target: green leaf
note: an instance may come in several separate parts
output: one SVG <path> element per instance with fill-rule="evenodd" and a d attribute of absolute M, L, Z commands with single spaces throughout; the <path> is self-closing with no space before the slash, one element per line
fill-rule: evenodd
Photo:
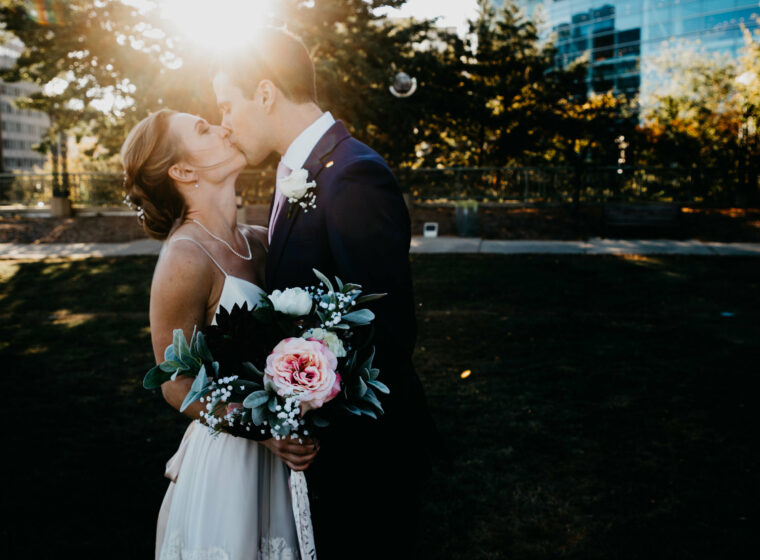
<path fill-rule="evenodd" d="M 312 269 L 314 273 L 320 281 L 327 287 L 329 291 L 334 291 L 334 287 L 330 281 L 326 276 L 316 269 Z"/>
<path fill-rule="evenodd" d="M 250 362 L 244 362 L 240 365 L 242 365 L 244 371 L 252 377 L 264 378 L 264 373 L 259 370 Z"/>
<path fill-rule="evenodd" d="M 198 331 L 197 330 L 197 326 L 194 325 L 192 335 L 191 333 L 191 338 L 188 344 L 189 349 L 193 350 L 195 346 L 196 336 Z"/>
<path fill-rule="evenodd" d="M 278 402 L 277 403 L 277 398 L 276 394 L 272 394 L 267 404 L 268 408 L 271 413 L 275 413 Z"/>
<path fill-rule="evenodd" d="M 383 298 L 388 294 L 382 293 L 380 294 L 370 294 L 358 297 L 355 301 L 356 305 L 360 305 Z"/>
<path fill-rule="evenodd" d="M 243 406 L 253 409 L 261 406 L 268 402 L 270 394 L 264 390 L 260 390 L 252 393 L 247 396 L 243 401 Z"/>
<path fill-rule="evenodd" d="M 375 317 L 374 313 L 368 309 L 359 309 L 361 310 L 354 311 L 342 316 L 342 321 L 357 326 L 366 325 L 370 323 Z"/>
<path fill-rule="evenodd" d="M 356 415 L 360 416 L 361 414 L 361 409 L 360 409 L 354 405 L 347 402 L 342 406 L 349 412 Z"/>
<path fill-rule="evenodd" d="M 343 292 L 344 287 L 343 283 L 340 279 L 339 277 L 335 276 L 336 285 L 338 286 L 338 290 L 339 292 Z"/>
<path fill-rule="evenodd" d="M 256 408 L 245 409 L 250 411 L 251 419 L 254 424 L 258 426 L 262 426 L 265 418 L 264 410 L 261 406 Z"/>
<path fill-rule="evenodd" d="M 147 389 L 154 389 L 159 387 L 171 378 L 171 373 L 162 370 L 160 366 L 155 366 L 148 371 L 144 377 L 143 382 L 143 387 Z"/>
<path fill-rule="evenodd" d="M 372 380 L 368 382 L 370 386 L 385 394 L 389 394 L 390 392 L 389 388 L 383 383 L 379 381 L 375 380 Z"/>
<path fill-rule="evenodd" d="M 320 428 L 324 428 L 329 426 L 329 424 L 328 420 L 327 420 L 321 416 L 315 414 L 311 416 L 311 421 L 313 425 Z"/>
<path fill-rule="evenodd" d="M 173 341 L 174 351 L 179 360 L 188 366 L 192 360 L 192 356 L 187 342 L 182 329 L 175 329 L 173 332 Z"/>
<path fill-rule="evenodd" d="M 163 372 L 173 373 L 178 370 L 187 370 L 188 368 L 182 363 L 178 361 L 174 360 L 167 360 L 162 363 L 158 366 Z"/>
<path fill-rule="evenodd" d="M 361 368 L 364 370 L 364 369 L 368 370 L 372 369 L 372 362 L 374 359 L 375 353 L 375 349 L 373 345 L 370 355 L 366 361 L 362 364 Z"/>
<path fill-rule="evenodd" d="M 233 395 L 239 398 L 242 398 L 250 394 L 255 391 L 263 389 L 262 384 L 257 382 L 243 379 L 238 379 L 230 383 L 233 387 Z"/>
<path fill-rule="evenodd" d="M 343 289 L 344 293 L 347 293 L 356 290 L 361 290 L 362 286 L 358 284 L 352 283 L 345 283 Z"/>
<path fill-rule="evenodd" d="M 208 385 L 209 381 L 206 373 L 206 369 L 205 365 L 202 365 L 199 370 L 191 386 L 191 391 L 199 392 Z"/>
<path fill-rule="evenodd" d="M 364 380 L 360 377 L 359 377 L 357 381 L 358 381 L 357 386 L 358 395 L 360 398 L 366 396 L 364 395 L 368 392 L 368 388 L 367 385 Z"/>
<path fill-rule="evenodd" d="M 363 396 L 363 401 L 371 403 L 374 406 L 381 412 L 383 411 L 382 405 L 375 395 L 371 389 L 368 389 Z"/>
<path fill-rule="evenodd" d="M 208 386 L 201 390 L 197 392 L 192 390 L 189 391 L 180 408 L 180 412 L 184 412 L 187 407 L 194 402 L 209 393 L 211 389 Z"/>
<path fill-rule="evenodd" d="M 375 412 L 372 410 L 368 408 L 362 408 L 361 411 L 362 414 L 370 417 L 376 420 L 377 420 L 377 416 Z"/>
<path fill-rule="evenodd" d="M 164 360 L 167 361 L 178 361 L 178 357 L 175 352 L 173 344 L 171 344 L 166 347 L 164 355 Z"/>
<path fill-rule="evenodd" d="M 213 357 L 208 347 L 205 339 L 205 335 L 199 331 L 196 338 L 195 345 L 195 351 L 197 355 L 201 358 L 201 360 L 209 362 L 213 361 Z"/>

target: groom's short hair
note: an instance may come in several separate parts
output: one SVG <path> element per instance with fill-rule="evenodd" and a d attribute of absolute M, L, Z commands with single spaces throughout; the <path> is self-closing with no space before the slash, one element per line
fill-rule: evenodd
<path fill-rule="evenodd" d="M 211 70 L 212 77 L 221 72 L 226 73 L 233 85 L 240 87 L 245 98 L 252 98 L 260 82 L 265 79 L 272 81 L 288 99 L 296 103 L 317 102 L 314 66 L 308 51 L 300 38 L 283 28 L 266 27 L 254 30 L 252 40 L 232 56 L 228 54 L 215 60 Z"/>

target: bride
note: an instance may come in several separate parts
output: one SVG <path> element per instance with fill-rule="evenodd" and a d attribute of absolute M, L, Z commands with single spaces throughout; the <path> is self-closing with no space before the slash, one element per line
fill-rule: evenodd
<path fill-rule="evenodd" d="M 165 241 L 155 269 L 150 298 L 150 322 L 152 342 L 157 363 L 162 362 L 165 348 L 172 342 L 172 330 L 182 328 L 188 340 L 193 330 L 214 323 L 219 306 L 229 309 L 236 303 L 255 306 L 263 292 L 267 239 L 266 229 L 236 224 L 235 180 L 246 164 L 245 156 L 230 143 L 229 132 L 198 117 L 165 109 L 150 115 L 133 128 L 120 151 L 125 173 L 125 189 L 147 235 Z M 192 419 L 176 455 L 167 463 L 167 475 L 171 480 L 159 514 L 156 548 L 157 559 L 231 560 L 299 558 L 298 542 L 288 486 L 288 469 L 305 470 L 317 454 L 316 443 L 307 439 L 302 446 L 288 440 L 258 442 L 224 432 L 214 436 L 202 422 L 203 403 L 196 402 L 183 412 Z M 192 384 L 191 378 L 180 377 L 161 386 L 165 401 L 178 410 Z"/>

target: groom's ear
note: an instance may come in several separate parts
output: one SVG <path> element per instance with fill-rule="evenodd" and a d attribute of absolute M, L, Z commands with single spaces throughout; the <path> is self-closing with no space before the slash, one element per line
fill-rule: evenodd
<path fill-rule="evenodd" d="M 182 165 L 178 164 L 174 164 L 169 168 L 168 173 L 170 177 L 174 180 L 178 182 L 185 183 L 195 181 L 197 180 L 197 175 L 195 170 L 186 168 Z"/>
<path fill-rule="evenodd" d="M 272 111 L 277 93 L 277 88 L 271 80 L 263 79 L 259 84 L 257 91 L 257 97 L 263 109 L 268 113 Z"/>

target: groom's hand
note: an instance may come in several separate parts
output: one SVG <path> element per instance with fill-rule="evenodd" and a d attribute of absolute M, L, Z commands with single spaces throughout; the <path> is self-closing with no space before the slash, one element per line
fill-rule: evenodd
<path fill-rule="evenodd" d="M 273 438 L 260 442 L 264 445 L 273 453 L 282 459 L 289 467 L 295 471 L 301 471 L 306 470 L 315 458 L 319 449 L 319 444 L 317 440 L 310 438 L 301 438 L 302 443 L 297 439 L 286 438 L 278 440 Z"/>

